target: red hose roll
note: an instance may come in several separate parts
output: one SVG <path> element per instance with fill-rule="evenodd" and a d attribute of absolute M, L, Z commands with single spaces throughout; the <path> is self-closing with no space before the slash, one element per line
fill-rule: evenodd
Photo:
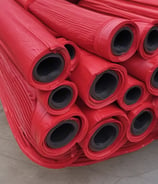
<path fill-rule="evenodd" d="M 149 58 L 150 58 L 158 54 L 158 21 L 144 16 L 138 15 L 134 13 L 129 12 L 122 9 L 118 9 L 117 7 L 108 5 L 106 0 L 105 1 L 89 0 L 80 0 L 79 3 L 80 6 L 96 11 L 100 13 L 114 15 L 118 17 L 126 18 L 135 22 L 137 25 L 139 29 L 140 35 L 140 41 L 139 45 L 138 50 L 141 56 L 146 59 Z"/>
<path fill-rule="evenodd" d="M 108 106 L 98 110 L 94 110 L 90 109 L 82 104 L 80 104 L 80 107 L 86 116 L 89 122 L 89 130 L 85 138 L 80 144 L 86 157 L 87 157 L 92 160 L 99 160 L 107 158 L 124 144 L 124 139 L 126 139 L 126 132 L 129 124 L 128 119 L 125 113 L 120 109 L 114 105 L 110 105 Z"/>
<path fill-rule="evenodd" d="M 49 89 L 58 84 L 66 78 L 69 74 L 70 69 L 70 65 L 68 53 L 66 49 L 60 44 L 57 41 L 52 35 L 48 33 L 43 25 L 36 19 L 30 15 L 26 12 L 14 2 L 11 0 L 2 0 L 0 3 L 1 8 L 0 15 L 1 28 L 0 31 L 0 39 L 6 47 L 6 51 L 16 66 L 27 81 L 36 88 L 44 90 Z"/>
<path fill-rule="evenodd" d="M 52 91 L 37 91 L 37 95 L 38 99 L 44 107 L 48 113 L 56 115 L 60 115 L 65 113 L 69 111 L 70 109 L 75 103 L 78 96 L 78 90 L 75 84 L 69 81 L 67 81 L 65 80 L 56 87 L 57 88 L 52 89 Z"/>
<path fill-rule="evenodd" d="M 96 56 L 86 52 L 82 50 L 80 56 L 80 61 L 78 66 L 75 71 L 71 73 L 70 79 L 77 85 L 79 93 L 80 98 L 91 108 L 96 109 L 106 106 L 118 99 L 120 94 L 122 91 L 126 83 L 126 78 L 127 74 L 125 68 L 120 65 L 111 63 L 100 58 Z"/>
<path fill-rule="evenodd" d="M 147 0 L 127 0 L 130 1 L 134 1 L 140 3 L 140 7 L 142 3 L 143 4 L 149 5 L 149 9 L 151 5 L 152 6 L 158 6 L 158 1 L 156 0 L 149 1 Z M 152 7 L 151 6 L 151 8 L 152 8 Z"/>
<path fill-rule="evenodd" d="M 35 90 L 30 86 L 26 82 L 18 71 L 12 63 L 9 58 L 1 47 L 0 48 L 0 97 L 10 126 L 12 130 L 14 136 L 19 146 L 26 155 L 33 161 L 45 167 L 54 168 L 60 168 L 65 167 L 69 165 L 77 159 L 79 155 L 77 146 L 72 147 L 69 151 L 63 154 L 53 158 L 43 157 L 40 153 L 36 151 L 37 149 L 37 145 L 33 139 L 31 135 L 30 127 L 32 122 L 32 117 L 34 113 L 36 102 Z"/>
<path fill-rule="evenodd" d="M 129 75 L 128 75 L 126 79 L 127 79 L 127 82 L 124 89 L 122 90 L 121 94 L 118 99 L 117 101 L 120 107 L 124 109 L 125 111 L 129 111 L 133 109 L 144 102 L 147 98 L 149 95 L 145 86 L 144 83 L 134 78 Z"/>
<path fill-rule="evenodd" d="M 64 44 L 64 46 L 67 50 L 70 56 L 71 64 L 71 72 L 73 72 L 76 68 L 77 67 L 80 60 L 80 50 L 78 46 L 74 43 L 71 41 L 67 40 L 63 38 L 59 38 L 57 39 L 63 46 Z"/>
<path fill-rule="evenodd" d="M 52 29 L 57 32 L 62 36 L 73 41 L 85 49 L 114 62 L 122 62 L 126 60 L 132 56 L 135 52 L 138 46 L 139 39 L 138 30 L 137 26 L 133 22 L 128 20 L 106 15 L 102 15 L 79 7 L 64 0 L 60 0 L 56 1 L 52 0 L 51 1 L 47 0 L 36 0 L 31 3 L 26 7 L 27 3 L 22 0 L 16 0 L 20 3 L 33 14 L 37 17 Z M 124 39 L 124 35 L 126 35 L 126 39 Z"/>
<path fill-rule="evenodd" d="M 130 142 L 137 142 L 141 141 L 147 137 L 154 129 L 156 127 L 157 121 L 157 114 L 156 109 L 152 104 L 152 103 L 147 101 L 147 102 L 142 103 L 141 105 L 137 107 L 133 110 L 127 113 L 130 123 L 130 125 L 127 131 L 127 137 Z"/>
<path fill-rule="evenodd" d="M 151 58 L 147 60 L 140 58 L 137 54 L 130 59 L 125 62 L 124 63 L 123 65 L 125 66 L 129 74 L 142 81 L 145 82 L 147 88 L 149 92 L 153 95 L 157 96 L 158 94 L 158 57 Z"/>
<path fill-rule="evenodd" d="M 57 157 L 55 156 L 61 155 L 70 150 L 75 144 L 80 142 L 84 138 L 87 133 L 88 127 L 88 123 L 85 117 L 82 112 L 81 112 L 77 106 L 73 106 L 68 112 L 60 116 L 52 116 L 46 113 L 46 112 L 40 104 L 37 104 L 37 107 L 32 120 L 31 131 L 31 133 L 35 142 L 37 146 L 38 152 L 44 156 L 49 157 Z"/>

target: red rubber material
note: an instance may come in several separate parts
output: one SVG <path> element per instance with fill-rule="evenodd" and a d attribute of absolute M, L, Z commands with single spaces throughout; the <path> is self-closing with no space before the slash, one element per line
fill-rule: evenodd
<path fill-rule="evenodd" d="M 0 3 L 1 8 L 0 15 L 1 28 L 0 31 L 0 38 L 6 47 L 6 51 L 8 55 L 12 58 L 12 60 L 20 72 L 29 83 L 33 86 L 39 89 L 45 90 L 49 90 L 53 87 L 58 84 L 62 81 L 69 75 L 70 69 L 70 65 L 68 53 L 66 49 L 60 44 L 57 41 L 52 35 L 48 33 L 43 25 L 36 19 L 23 10 L 18 4 L 10 0 L 2 1 Z M 61 58 L 63 58 L 64 65 L 60 75 L 53 80 L 48 82 L 40 82 L 34 79 L 33 75 L 33 71 L 37 63 L 42 58 L 48 54 L 54 54 L 58 53 Z M 16 30 L 11 28 L 16 27 Z M 7 31 L 7 36 L 5 35 Z"/>
<path fill-rule="evenodd" d="M 103 15 L 81 8 L 64 0 L 53 1 L 45 0 L 46 1 L 40 0 L 36 0 L 28 6 L 28 10 L 42 21 L 52 29 L 57 32 L 62 36 L 73 41 L 85 49 L 114 62 L 122 62 L 126 60 L 132 56 L 135 52 L 138 46 L 139 36 L 138 29 L 134 22 L 124 19 L 111 16 Z M 112 51 L 113 40 L 122 29 L 126 29 L 130 35 L 128 47 L 124 47 L 127 51 L 123 51 L 118 54 Z M 25 7 L 26 7 L 27 2 L 22 2 L 24 1 L 16 0 L 19 2 Z M 116 50 L 119 48 L 115 48 Z"/>
<path fill-rule="evenodd" d="M 157 121 L 157 114 L 158 114 L 155 107 L 154 107 L 150 101 L 147 101 L 143 103 L 142 104 L 131 111 L 127 113 L 130 122 L 130 126 L 128 128 L 127 133 L 127 137 L 130 142 L 137 142 L 141 141 L 147 137 L 154 129 L 156 127 Z M 143 128 L 143 131 L 141 132 L 143 133 L 139 134 L 136 135 L 132 133 L 132 123 L 135 121 L 135 125 L 137 129 L 138 130 Z M 148 122 L 148 118 L 149 114 L 145 114 L 147 112 L 148 112 L 152 113 L 152 117 L 150 121 L 149 119 L 150 122 Z M 138 119 L 136 123 L 135 118 L 138 117 L 139 117 L 139 121 Z M 144 114 L 142 114 L 143 112 Z M 146 127 L 144 128 L 142 127 Z"/>
<path fill-rule="evenodd" d="M 65 46 L 68 51 L 70 56 L 71 66 L 71 72 L 73 72 L 76 68 L 77 67 L 80 60 L 80 50 L 78 46 L 73 42 L 65 39 L 63 38 L 59 38 L 57 39 L 59 43 L 60 43 Z"/>
<path fill-rule="evenodd" d="M 121 92 L 126 84 L 125 80 L 127 76 L 126 69 L 120 65 L 111 63 L 96 56 L 81 50 L 80 59 L 79 65 L 78 66 L 74 72 L 73 71 L 70 77 L 73 82 L 77 85 L 79 91 L 79 95 L 80 97 L 84 102 L 88 106 L 91 108 L 96 109 L 106 106 L 118 99 Z M 118 78 L 118 82 L 117 86 L 111 95 L 104 99 L 97 99 L 93 97 L 90 93 L 90 91 L 94 82 L 97 78 L 98 76 L 107 71 L 114 71 L 119 76 Z M 106 82 L 104 83 L 106 88 L 102 90 L 108 90 L 108 86 L 107 88 L 106 86 L 108 83 Z"/>
<path fill-rule="evenodd" d="M 113 153 L 117 150 L 123 145 L 124 141 L 125 138 L 126 140 L 126 133 L 129 123 L 128 119 L 126 115 L 122 110 L 118 108 L 114 105 L 110 105 L 104 108 L 97 110 L 93 110 L 88 108 L 82 104 L 79 105 L 86 116 L 89 122 L 89 130 L 85 138 L 80 144 L 86 157 L 87 157 L 92 160 L 99 160 L 107 158 Z M 90 141 L 93 135 L 96 131 L 97 130 L 104 125 L 111 123 L 112 122 L 114 122 L 119 127 L 119 131 L 117 136 L 114 142 L 104 149 L 100 151 L 92 151 L 90 147 L 89 148 Z"/>
<path fill-rule="evenodd" d="M 80 0 L 78 4 L 79 5 L 86 8 L 103 14 L 114 15 L 118 17 L 126 18 L 136 23 L 139 29 L 140 36 L 140 40 L 138 50 L 141 56 L 146 59 L 156 56 L 158 53 L 158 49 L 157 45 L 152 51 L 147 51 L 144 47 L 146 38 L 147 40 L 148 38 L 148 36 L 152 30 L 154 28 L 158 29 L 158 21 L 144 16 L 138 15 L 134 13 L 128 12 L 131 10 L 127 11 L 123 10 L 125 9 L 119 9 L 116 7 L 108 4 L 106 0 L 99 1 L 95 0 Z M 157 36 L 158 38 L 158 34 L 157 32 Z M 156 44 L 155 42 L 156 46 L 158 43 Z"/>
<path fill-rule="evenodd" d="M 143 82 L 140 81 L 129 75 L 128 75 L 126 79 L 127 79 L 127 82 L 123 90 L 122 91 L 120 96 L 117 102 L 121 108 L 122 107 L 125 111 L 129 111 L 136 108 L 139 105 L 143 103 L 148 98 L 149 94 L 149 93 L 146 88 L 146 87 Z"/>
<path fill-rule="evenodd" d="M 78 153 L 78 146 L 76 146 L 76 143 L 81 141 L 87 133 L 88 127 L 88 123 L 85 117 L 82 113 L 77 106 L 73 106 L 70 111 L 60 116 L 53 116 L 48 114 L 38 102 L 36 96 L 35 90 L 30 86 L 27 83 L 12 63 L 10 59 L 6 54 L 2 47 L 0 49 L 0 76 L 0 95 L 4 109 L 8 119 L 9 124 L 16 139 L 19 145 L 22 150 L 30 159 L 39 164 L 45 167 L 54 168 L 60 168 L 65 167 L 69 165 L 77 159 L 80 153 Z M 55 149 L 51 149 L 46 146 L 45 141 L 45 137 L 51 128 L 56 126 L 60 121 L 67 119 L 75 119 L 78 117 L 80 119 L 76 121 L 79 123 L 79 131 L 75 138 L 68 144 L 62 148 Z"/>
<path fill-rule="evenodd" d="M 65 113 L 69 111 L 70 109 L 75 103 L 78 96 L 78 90 L 76 86 L 73 82 L 67 81 L 65 80 L 57 86 L 55 86 L 57 87 L 51 90 L 53 91 L 37 91 L 37 97 L 39 101 L 43 106 L 46 110 L 47 112 L 53 115 L 60 115 Z"/>
<path fill-rule="evenodd" d="M 156 83 L 157 85 L 157 80 L 156 76 L 157 76 L 158 61 L 158 57 L 151 58 L 147 60 L 142 59 L 142 58 L 138 56 L 140 55 L 136 55 L 132 57 L 132 58 L 128 60 L 123 64 L 127 70 L 129 74 L 142 81 L 145 83 L 148 90 L 151 94 L 157 96 L 158 94 L 158 89 Z M 154 72 L 155 70 L 155 74 Z"/>

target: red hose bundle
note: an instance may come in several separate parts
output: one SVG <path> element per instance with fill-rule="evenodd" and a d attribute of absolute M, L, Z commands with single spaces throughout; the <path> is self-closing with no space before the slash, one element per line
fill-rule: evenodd
<path fill-rule="evenodd" d="M 106 0 L 99 1 L 95 0 L 80 0 L 79 3 L 80 6 L 99 12 L 104 14 L 108 14 L 118 16 L 124 18 L 126 18 L 135 22 L 137 25 L 139 29 L 140 35 L 140 41 L 139 45 L 138 50 L 140 54 L 143 58 L 150 58 L 158 54 L 158 21 L 153 19 L 148 18 L 144 16 L 138 15 L 134 13 L 132 13 L 123 9 L 118 9 L 118 8 L 114 6 L 114 7 L 109 5 Z"/>
<path fill-rule="evenodd" d="M 101 109 L 95 110 L 90 109 L 85 106 L 81 103 L 80 107 L 86 116 L 89 122 L 89 130 L 85 138 L 80 144 L 86 157 L 87 157 L 92 160 L 99 160 L 107 158 L 113 153 L 117 151 L 124 143 L 124 139 L 126 139 L 126 133 L 129 123 L 128 119 L 125 113 L 120 109 L 114 105 L 110 105 Z"/>
<path fill-rule="evenodd" d="M 49 115 L 37 101 L 36 96 L 35 90 L 27 84 L 15 67 L 11 62 L 11 61 L 1 46 L 0 53 L 0 68 L 1 72 L 0 83 L 1 83 L 0 88 L 1 88 L 0 93 L 3 105 L 6 107 L 5 111 L 7 115 L 9 122 L 18 143 L 26 155 L 34 161 L 46 167 L 56 168 L 61 167 L 65 167 L 76 159 L 77 159 L 79 155 L 78 150 L 76 143 L 82 140 L 86 134 L 88 127 L 87 121 L 85 117 L 82 113 L 77 106 L 73 106 L 70 111 L 60 116 L 55 116 Z M 61 129 L 65 129 L 65 134 L 61 134 Z M 70 125 L 70 129 L 68 128 Z"/>
<path fill-rule="evenodd" d="M 21 4 L 33 14 L 41 20 L 52 29 L 57 32 L 62 36 L 75 42 L 80 46 L 87 50 L 95 53 L 105 58 L 114 62 L 122 62 L 131 57 L 135 52 L 138 46 L 139 39 L 138 36 L 138 29 L 136 25 L 132 21 L 124 19 L 106 15 L 102 15 L 79 7 L 64 0 L 57 0 L 59 1 L 51 0 L 52 1 L 46 0 L 36 0 L 28 4 L 28 1 L 16 0 Z M 126 35 L 126 39 L 124 38 L 124 34 Z"/>
<path fill-rule="evenodd" d="M 145 82 L 147 88 L 149 92 L 153 95 L 157 96 L 158 94 L 158 57 L 151 58 L 147 60 L 140 58 L 137 54 L 130 59 L 125 62 L 123 64 L 127 70 L 129 74 L 142 81 Z"/>
<path fill-rule="evenodd" d="M 130 125 L 127 131 L 127 137 L 130 142 L 137 142 L 141 141 L 147 137 L 154 129 L 156 127 L 157 121 L 157 113 L 155 108 L 152 104 L 152 103 L 147 101 L 147 102 L 142 103 L 142 104 L 131 111 L 127 113 L 129 119 Z"/>
<path fill-rule="evenodd" d="M 125 68 L 120 65 L 111 63 L 96 56 L 86 52 L 82 50 L 80 56 L 80 61 L 78 66 L 74 72 L 72 74 L 70 78 L 77 85 L 79 93 L 80 98 L 84 101 L 85 104 L 91 108 L 96 109 L 106 106 L 118 99 L 121 92 L 126 84 L 126 80 L 127 74 Z"/>
<path fill-rule="evenodd" d="M 38 91 L 37 93 L 38 99 L 44 107 L 48 113 L 56 115 L 64 114 L 66 112 L 70 110 L 71 106 L 73 106 L 75 103 L 78 96 L 78 90 L 75 84 L 69 81 L 67 81 L 65 80 L 56 87 L 57 88 L 52 89 L 52 91 Z"/>
<path fill-rule="evenodd" d="M 149 95 L 149 94 L 146 89 L 145 85 L 140 81 L 134 78 L 129 75 L 128 74 L 127 79 L 126 77 L 127 82 L 124 89 L 122 90 L 121 94 L 118 99 L 117 101 L 120 107 L 121 107 L 126 111 L 132 110 L 133 109 L 144 102 L 147 98 Z"/>
<path fill-rule="evenodd" d="M 1 24 L 0 35 L 0 39 L 6 47 L 6 51 L 8 55 L 12 58 L 12 60 L 24 77 L 29 83 L 35 87 L 43 90 L 50 89 L 54 86 L 58 84 L 68 76 L 70 69 L 70 65 L 68 53 L 66 49 L 60 44 L 57 41 L 52 35 L 47 32 L 44 26 L 40 24 L 37 20 L 26 12 L 14 2 L 10 0 L 0 1 L 1 10 L 0 13 L 0 20 Z"/>

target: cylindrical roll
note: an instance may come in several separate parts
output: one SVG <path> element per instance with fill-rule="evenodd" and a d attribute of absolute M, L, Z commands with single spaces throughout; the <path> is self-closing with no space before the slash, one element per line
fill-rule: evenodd
<path fill-rule="evenodd" d="M 1 28 L 0 31 L 0 39 L 6 47 L 6 51 L 16 66 L 27 81 L 36 88 L 44 90 L 49 89 L 64 80 L 69 74 L 70 69 L 70 65 L 68 53 L 66 49 L 62 45 L 57 42 L 56 38 L 53 37 L 37 19 L 30 15 L 26 12 L 15 2 L 11 0 L 2 0 L 0 3 L 1 8 L 0 15 Z"/>
<path fill-rule="evenodd" d="M 9 124 L 13 134 L 19 146 L 24 153 L 26 155 L 33 161 L 42 166 L 50 168 L 60 168 L 68 166 L 77 159 L 79 155 L 78 150 L 79 150 L 77 145 L 74 146 L 69 150 L 63 154 L 56 157 L 52 157 L 50 158 L 42 156 L 37 150 L 37 145 L 31 135 L 31 123 L 35 108 L 37 99 L 36 98 L 36 94 L 34 89 L 27 83 L 19 72 L 1 47 L 0 48 L 0 98 L 4 108 L 7 118 Z"/>
<path fill-rule="evenodd" d="M 135 109 L 131 111 L 127 114 L 130 122 L 130 125 L 127 131 L 127 137 L 130 142 L 137 142 L 141 141 L 147 137 L 153 130 L 156 126 L 157 120 L 157 113 L 155 108 L 152 104 L 151 102 L 144 102 L 139 106 L 135 108 Z"/>
<path fill-rule="evenodd" d="M 137 25 L 139 29 L 140 35 L 140 41 L 139 45 L 138 50 L 141 56 L 146 59 L 149 58 L 150 58 L 158 54 L 158 21 L 144 16 L 138 15 L 134 13 L 128 12 L 131 10 L 127 11 L 123 10 L 125 9 L 117 9 L 119 8 L 114 6 L 114 7 L 109 5 L 106 1 L 88 0 L 80 0 L 79 3 L 80 6 L 99 12 L 105 14 L 109 14 L 117 16 L 124 18 L 126 18 L 135 22 Z"/>
<path fill-rule="evenodd" d="M 76 86 L 73 82 L 67 81 L 65 80 L 56 87 L 57 88 L 52 89 L 52 91 L 38 91 L 37 94 L 39 100 L 44 107 L 48 113 L 56 115 L 60 115 L 66 113 L 71 107 L 75 102 L 77 98 L 78 94 L 78 90 Z"/>
<path fill-rule="evenodd" d="M 73 41 L 85 49 L 114 62 L 122 62 L 126 60 L 132 56 L 135 52 L 138 46 L 139 39 L 138 34 L 138 29 L 135 23 L 132 22 L 132 21 L 108 15 L 102 15 L 79 7 L 71 3 L 64 0 L 57 0 L 59 1 L 51 0 L 52 1 L 46 0 L 35 0 L 28 5 L 26 1 L 16 0 L 20 3 L 26 8 L 33 14 L 41 20 L 52 29 L 59 33 L 62 36 Z"/>
<path fill-rule="evenodd" d="M 68 112 L 62 115 L 58 116 L 53 116 L 48 114 L 38 102 L 32 121 L 31 132 L 31 133 L 37 145 L 38 152 L 42 155 L 46 157 L 54 157 L 65 153 L 69 150 L 77 143 L 81 142 L 87 133 L 88 127 L 88 123 L 86 118 L 84 115 L 77 106 L 73 106 Z"/>
<path fill-rule="evenodd" d="M 129 74 L 142 81 L 145 82 L 147 88 L 149 92 L 153 95 L 158 96 L 158 57 L 151 58 L 147 60 L 140 58 L 137 54 L 130 59 L 125 62 L 124 63 L 123 65 L 125 66 Z"/>
<path fill-rule="evenodd" d="M 120 65 L 111 63 L 100 58 L 96 56 L 86 52 L 82 50 L 81 52 L 79 65 L 69 78 L 77 85 L 79 91 L 79 95 L 82 99 L 90 108 L 97 109 L 105 106 L 113 102 L 118 99 L 119 96 L 126 83 L 126 78 L 127 74 L 125 68 Z"/>
<path fill-rule="evenodd" d="M 127 82 L 119 97 L 117 101 L 120 107 L 121 107 L 126 111 L 132 110 L 133 109 L 139 105 L 139 104 L 143 103 L 144 99 L 145 101 L 149 95 L 148 91 L 147 91 L 146 87 L 143 82 L 140 81 L 129 75 L 128 75 L 126 79 L 127 79 Z"/>
<path fill-rule="evenodd" d="M 82 104 L 81 103 L 80 107 L 86 116 L 89 122 L 89 130 L 85 138 L 80 144 L 82 148 L 84 153 L 89 159 L 94 160 L 99 160 L 107 158 L 113 153 L 119 149 L 124 143 L 124 139 L 126 139 L 126 134 L 127 128 L 129 124 L 128 119 L 125 113 L 120 109 L 114 105 L 110 105 L 101 109 L 97 110 L 93 110 L 88 108 Z"/>

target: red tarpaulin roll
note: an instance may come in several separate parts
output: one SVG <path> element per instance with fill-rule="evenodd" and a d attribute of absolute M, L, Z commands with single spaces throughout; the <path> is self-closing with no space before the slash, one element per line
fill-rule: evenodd
<path fill-rule="evenodd" d="M 91 108 L 97 109 L 105 106 L 108 105 L 118 99 L 120 94 L 122 91 L 126 83 L 126 78 L 127 76 L 126 69 L 120 65 L 111 63 L 100 58 L 96 56 L 81 50 L 79 66 L 76 69 L 72 74 L 70 78 L 77 85 L 79 93 L 79 95 L 86 104 Z"/>
<path fill-rule="evenodd" d="M 2 0 L 0 3 L 1 8 L 0 15 L 1 28 L 0 31 L 0 39 L 4 44 L 6 46 L 6 50 L 7 54 L 11 57 L 14 63 L 24 77 L 29 83 L 35 87 L 43 90 L 50 89 L 54 86 L 58 84 L 66 78 L 69 74 L 70 69 L 70 65 L 68 53 L 66 49 L 60 44 L 57 41 L 45 28 L 40 22 L 32 16 L 26 12 L 14 2 L 10 0 Z"/>
<path fill-rule="evenodd" d="M 76 143 L 81 141 L 87 133 L 88 127 L 88 123 L 85 117 L 82 113 L 77 106 L 73 106 L 70 111 L 61 116 L 53 116 L 49 115 L 37 101 L 36 96 L 35 90 L 30 86 L 26 82 L 22 77 L 10 60 L 2 48 L 0 50 L 0 81 L 1 85 L 0 96 L 3 104 L 5 108 L 4 109 L 8 118 L 9 123 L 12 129 L 14 135 L 19 145 L 25 154 L 31 159 L 37 163 L 43 166 L 52 168 L 56 168 L 65 167 L 77 159 L 79 155 L 78 151 L 78 147 L 75 146 Z M 60 135 L 60 131 L 64 126 L 65 134 Z M 70 126 L 70 129 L 67 127 Z"/>
<path fill-rule="evenodd" d="M 124 63 L 123 65 L 125 66 L 129 74 L 144 82 L 145 82 L 147 88 L 149 92 L 153 95 L 158 96 L 158 56 L 151 58 L 147 60 L 140 58 L 137 54 L 130 59 L 125 62 Z"/>
<path fill-rule="evenodd" d="M 124 89 L 122 90 L 121 94 L 118 99 L 117 101 L 120 107 L 121 107 L 126 111 L 132 110 L 133 109 L 144 102 L 147 98 L 149 95 L 149 94 L 143 82 L 140 81 L 134 78 L 129 75 L 128 74 L 127 79 L 126 77 L 127 82 Z"/>
<path fill-rule="evenodd" d="M 37 91 L 37 95 L 38 99 L 44 107 L 48 113 L 52 114 L 57 115 L 63 114 L 70 110 L 71 106 L 75 103 L 78 96 L 78 90 L 76 86 L 73 82 L 67 81 L 65 80 L 56 87 L 57 88 L 52 89 L 52 91 Z"/>
<path fill-rule="evenodd" d="M 132 21 L 124 19 L 111 16 L 103 15 L 81 8 L 64 0 L 60 0 L 56 1 L 52 0 L 51 1 L 47 0 L 36 0 L 29 4 L 26 1 L 16 0 L 21 4 L 33 14 L 37 17 L 52 29 L 57 32 L 62 36 L 73 41 L 83 48 L 87 50 L 95 53 L 105 58 L 114 62 L 122 62 L 131 57 L 135 52 L 138 46 L 139 39 L 138 34 L 138 29 L 136 25 Z"/>
<path fill-rule="evenodd" d="M 127 137 L 130 142 L 137 142 L 141 141 L 147 137 L 154 129 L 156 127 L 157 121 L 157 114 L 156 109 L 152 104 L 149 100 L 149 103 L 148 101 L 141 104 L 141 105 L 137 107 L 133 110 L 131 111 L 127 114 L 130 122 L 130 125 L 127 131 Z"/>
<path fill-rule="evenodd" d="M 119 149 L 124 143 L 124 139 L 126 139 L 126 132 L 129 124 L 128 119 L 125 113 L 120 109 L 114 105 L 110 105 L 101 109 L 97 110 L 94 110 L 90 109 L 82 104 L 80 104 L 80 107 L 86 116 L 89 122 L 89 130 L 85 138 L 80 144 L 82 148 L 85 155 L 90 159 L 95 160 L 99 160 L 107 158 L 113 153 Z"/>
<path fill-rule="evenodd" d="M 140 35 L 140 41 L 139 45 L 138 50 L 141 56 L 146 59 L 149 58 L 150 58 L 158 54 L 158 21 L 153 19 L 147 18 L 147 17 L 135 14 L 128 11 L 124 11 L 123 9 L 118 9 L 117 7 L 108 5 L 107 1 L 101 0 L 103 1 L 91 0 L 80 0 L 79 3 L 80 6 L 105 14 L 115 15 L 115 16 L 119 17 L 126 18 L 135 22 L 137 25 L 139 29 Z"/>

